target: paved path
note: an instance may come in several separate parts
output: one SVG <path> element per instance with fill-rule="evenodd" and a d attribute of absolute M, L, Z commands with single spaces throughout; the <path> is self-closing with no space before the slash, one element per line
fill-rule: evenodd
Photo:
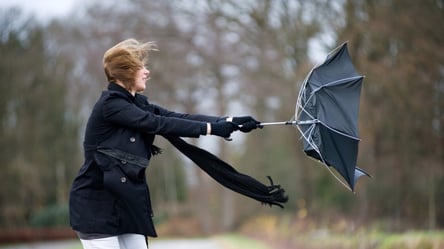
<path fill-rule="evenodd" d="M 151 240 L 149 243 L 149 249 L 223 249 L 217 242 L 211 239 L 207 239 L 203 238 L 205 239 L 188 239 L 166 240 Z"/>
<path fill-rule="evenodd" d="M 0 244 L 0 249 L 81 249 L 80 241 L 76 240 L 71 240 L 67 241 L 49 242 L 32 243 L 26 244 L 20 244 L 5 246 L 1 246 Z"/>
<path fill-rule="evenodd" d="M 209 238 L 204 238 L 202 239 L 173 239 L 169 240 L 155 239 L 151 239 L 149 242 L 149 249 L 213 249 L 223 249 L 217 242 Z M 68 241 L 52 242 L 42 243 L 20 244 L 21 245 L 0 246 L 0 249 L 82 249 L 80 242 L 77 240 L 70 240 Z"/>

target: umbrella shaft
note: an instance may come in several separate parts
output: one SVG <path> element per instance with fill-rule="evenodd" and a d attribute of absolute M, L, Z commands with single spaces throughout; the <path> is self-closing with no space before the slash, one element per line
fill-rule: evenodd
<path fill-rule="evenodd" d="M 261 126 L 276 125 L 291 125 L 296 123 L 296 121 L 285 121 L 281 122 L 274 122 L 260 123 Z"/>
<path fill-rule="evenodd" d="M 318 123 L 319 121 L 315 119 L 316 120 L 299 121 L 295 120 L 291 121 L 273 122 L 260 123 L 261 126 L 276 125 L 298 125 L 311 124 Z"/>

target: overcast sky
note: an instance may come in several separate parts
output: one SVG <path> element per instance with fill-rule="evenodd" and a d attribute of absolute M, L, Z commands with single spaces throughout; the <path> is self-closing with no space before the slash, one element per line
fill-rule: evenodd
<path fill-rule="evenodd" d="M 23 8 L 27 12 L 33 12 L 38 18 L 47 19 L 45 18 L 59 17 L 69 13 L 74 6 L 78 5 L 82 1 L 76 0 L 11 0 L 0 0 L 0 8 L 5 8 L 9 7 L 16 6 Z"/>
<path fill-rule="evenodd" d="M 27 13 L 31 12 L 43 21 L 56 17 L 60 17 L 67 14 L 75 8 L 83 3 L 88 0 L 11 0 L 0 0 L 0 8 L 6 8 L 14 6 L 22 7 Z M 314 62 L 322 61 L 325 57 L 326 52 L 321 46 L 317 40 L 313 40 L 310 44 L 309 52 L 310 56 Z M 329 37 L 327 35 L 324 39 Z"/>

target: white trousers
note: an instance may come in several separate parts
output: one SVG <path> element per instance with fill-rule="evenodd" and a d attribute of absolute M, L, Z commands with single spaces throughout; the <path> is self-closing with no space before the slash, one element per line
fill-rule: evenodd
<path fill-rule="evenodd" d="M 81 242 L 84 249 L 148 249 L 146 242 L 145 236 L 138 234 L 122 234 L 124 235 L 115 236 L 104 238 L 99 239 L 83 240 L 81 238 Z"/>

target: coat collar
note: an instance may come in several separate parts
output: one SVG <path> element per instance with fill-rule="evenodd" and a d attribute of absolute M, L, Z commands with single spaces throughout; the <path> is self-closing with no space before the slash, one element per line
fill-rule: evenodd
<path fill-rule="evenodd" d="M 110 82 L 108 86 L 108 90 L 111 91 L 115 91 L 119 92 L 123 94 L 131 100 L 135 102 L 138 106 L 143 106 L 147 104 L 148 102 L 147 97 L 141 94 L 136 93 L 135 96 L 134 96 L 124 88 L 121 86 L 113 82 Z"/>
<path fill-rule="evenodd" d="M 127 96 L 131 98 L 132 99 L 134 99 L 134 97 L 131 93 L 121 86 L 113 82 L 110 82 L 108 86 L 108 90 L 113 91 L 117 91 L 123 93 Z"/>

